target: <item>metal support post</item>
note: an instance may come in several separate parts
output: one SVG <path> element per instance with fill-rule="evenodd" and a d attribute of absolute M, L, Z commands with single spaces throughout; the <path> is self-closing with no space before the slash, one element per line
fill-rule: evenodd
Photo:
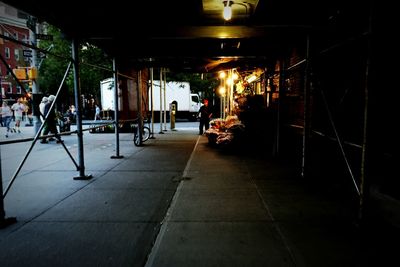
<path fill-rule="evenodd" d="M 277 105 L 276 122 L 276 128 L 274 144 L 274 148 L 273 153 L 276 158 L 279 155 L 280 149 L 281 121 L 282 103 L 281 103 L 283 95 L 283 91 L 285 76 L 285 64 L 283 59 L 281 59 L 279 63 L 279 76 L 278 97 Z M 271 93 L 272 95 L 272 90 Z"/>
<path fill-rule="evenodd" d="M 162 127 L 163 122 L 162 111 L 163 110 L 162 107 L 162 84 L 163 74 L 163 70 L 164 69 L 160 68 L 160 84 L 159 82 L 160 90 L 159 96 L 160 100 L 160 119 L 159 117 L 160 121 L 159 120 L 160 129 L 159 134 L 163 134 L 164 133 L 162 129 L 163 129 L 163 125 Z"/>
<path fill-rule="evenodd" d="M 360 183 L 360 190 L 359 207 L 358 218 L 361 222 L 365 221 L 366 213 L 368 211 L 370 186 L 370 183 L 366 176 L 367 171 L 366 167 L 367 165 L 369 152 L 368 148 L 369 148 L 367 140 L 368 125 L 369 119 L 368 115 L 369 107 L 370 83 L 371 56 L 372 52 L 372 42 L 371 38 L 373 22 L 373 6 L 371 1 L 370 5 L 369 28 L 369 33 L 367 43 L 367 59 L 365 67 L 365 75 L 364 98 L 364 118 L 362 148 L 361 160 Z"/>
<path fill-rule="evenodd" d="M 118 74 L 116 62 L 116 60 L 114 57 L 113 62 L 113 66 L 114 86 L 114 111 L 115 139 L 115 153 L 117 153 L 109 158 L 116 159 L 122 158 L 124 157 L 119 154 L 119 111 L 118 86 Z"/>
<path fill-rule="evenodd" d="M 76 110 L 76 124 L 77 128 L 78 146 L 79 168 L 79 176 L 72 178 L 75 180 L 84 180 L 91 179 L 93 175 L 85 175 L 84 155 L 83 142 L 82 119 L 82 102 L 80 97 L 81 95 L 80 85 L 79 78 L 79 64 L 78 49 L 79 45 L 77 40 L 73 38 L 72 43 L 72 57 L 73 63 L 74 69 L 73 67 L 74 81 L 74 91 Z"/>
<path fill-rule="evenodd" d="M 164 121 L 163 125 L 164 127 L 163 131 L 167 131 L 167 125 L 166 127 L 167 119 L 167 114 L 166 103 L 167 105 L 166 96 L 166 89 L 167 91 L 166 84 L 166 71 L 167 70 L 163 69 L 164 77 L 164 89 L 163 93 L 164 107 Z"/>
<path fill-rule="evenodd" d="M 24 157 L 21 162 L 18 166 L 15 172 L 5 190 L 3 194 L 4 198 L 11 187 L 19 173 L 28 157 L 34 146 L 39 138 L 39 136 L 45 124 L 41 124 L 39 128 L 38 132 L 35 133 L 35 136 Z M 62 88 L 62 86 L 69 72 L 71 64 L 69 64 L 65 73 L 62 81 L 56 94 L 55 99 L 52 103 L 47 114 L 45 118 L 45 123 L 47 121 L 50 113 L 53 109 L 55 106 L 56 100 Z M 65 150 L 67 151 L 68 155 L 70 155 L 70 154 L 65 145 L 62 143 Z M 57 135 L 55 135 L 58 140 L 60 140 L 59 135 L 55 134 Z M 74 161 L 72 157 L 71 158 L 76 166 L 76 162 Z"/>
<path fill-rule="evenodd" d="M 39 130 L 39 128 L 41 124 L 39 108 L 38 106 L 40 102 L 39 87 L 39 85 L 36 78 L 32 80 L 32 107 L 33 124 L 35 132 L 36 134 Z M 31 29 L 32 33 L 30 36 L 31 40 L 31 44 L 35 46 L 36 47 L 38 47 L 38 43 L 37 40 L 36 35 L 39 29 L 39 25 L 37 24 L 36 19 L 33 19 L 33 24 Z M 32 52 L 32 60 L 31 67 L 36 68 L 38 72 L 39 71 L 38 66 L 37 54 L 37 49 L 33 49 Z"/>
<path fill-rule="evenodd" d="M 150 102 L 151 108 L 151 129 L 150 138 L 152 139 L 156 138 L 154 136 L 154 89 L 154 70 L 152 66 L 150 69 L 150 79 L 151 81 L 150 86 L 151 104 Z"/>
<path fill-rule="evenodd" d="M 4 198 L 2 182 L 2 176 L 1 159 L 0 162 L 0 190 L 1 194 L 0 199 L 0 229 L 4 228 L 16 222 L 17 221 L 15 217 L 11 217 L 7 218 L 5 216 L 4 202 Z M 1 144 L 0 146 L 0 160 L 1 158 Z"/>
<path fill-rule="evenodd" d="M 137 96 L 138 115 L 138 126 L 139 132 L 138 130 L 139 143 L 140 147 L 143 143 L 143 130 L 142 132 L 143 126 L 142 105 L 142 92 L 141 73 L 142 73 L 140 69 L 137 73 L 137 92 L 138 98 Z"/>
<path fill-rule="evenodd" d="M 176 107 L 175 103 L 171 103 L 170 106 L 170 129 L 174 131 L 176 130 L 175 127 L 175 119 L 176 111 Z"/>
<path fill-rule="evenodd" d="M 309 148 L 310 128 L 311 128 L 310 121 L 311 116 L 310 112 L 310 84 L 309 80 L 310 72 L 310 37 L 311 36 L 307 35 L 306 46 L 306 65 L 305 69 L 304 88 L 304 111 L 303 116 L 304 122 L 303 137 L 302 160 L 301 171 L 301 175 L 304 179 L 308 174 L 308 156 L 309 158 L 308 152 Z"/>
<path fill-rule="evenodd" d="M 229 101 L 230 105 L 230 109 L 228 110 L 230 110 L 229 115 L 233 115 L 233 110 L 234 104 L 233 106 L 234 92 L 234 81 L 233 76 L 234 72 L 232 68 L 230 71 L 230 97 Z"/>

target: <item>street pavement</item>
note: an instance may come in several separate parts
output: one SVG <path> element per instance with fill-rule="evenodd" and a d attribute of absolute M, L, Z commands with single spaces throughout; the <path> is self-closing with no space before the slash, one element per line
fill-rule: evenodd
<path fill-rule="evenodd" d="M 36 143 L 4 199 L 6 218 L 16 218 L 17 222 L 0 230 L 0 267 L 39 266 L 144 266 L 149 267 L 260 266 L 325 266 L 391 266 L 397 259 L 398 231 L 390 225 L 377 223 L 358 225 L 354 199 L 333 188 L 323 188 L 300 178 L 297 169 L 290 161 L 272 158 L 262 147 L 253 147 L 242 150 L 222 149 L 210 146 L 206 137 L 198 135 L 198 123 L 179 122 L 172 131 L 167 124 L 165 131 L 156 124 L 154 137 L 138 147 L 133 144 L 131 133 L 120 133 L 119 155 L 116 155 L 115 135 L 84 132 L 84 173 L 88 180 L 75 180 L 79 174 L 69 154 L 79 163 L 77 134 L 63 136 L 66 151 L 62 145 L 51 141 L 47 144 Z M 3 188 L 7 187 L 30 146 L 31 142 L 0 145 Z M 33 127 L 25 127 L 18 136 L 28 138 L 34 136 Z"/>

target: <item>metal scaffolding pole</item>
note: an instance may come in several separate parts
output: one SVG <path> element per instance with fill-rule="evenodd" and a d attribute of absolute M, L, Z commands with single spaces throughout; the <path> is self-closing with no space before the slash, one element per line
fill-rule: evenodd
<path fill-rule="evenodd" d="M 162 125 L 163 121 L 162 116 L 162 101 L 163 103 L 162 98 L 162 87 L 163 71 L 161 67 L 160 70 L 160 80 L 159 78 L 160 84 L 159 82 L 160 90 L 159 96 L 160 100 L 160 104 L 159 123 L 160 128 L 159 133 L 162 134 L 163 134 Z"/>
<path fill-rule="evenodd" d="M 17 221 L 15 217 L 11 217 L 7 218 L 5 216 L 4 202 L 4 198 L 2 182 L 2 176 L 1 157 L 1 144 L 0 146 L 0 194 L 1 192 L 0 201 L 0 229 L 4 228 L 16 222 Z"/>
<path fill-rule="evenodd" d="M 118 95 L 118 74 L 116 60 L 114 57 L 113 62 L 113 68 L 114 88 L 114 118 L 115 138 L 115 153 L 117 153 L 109 158 L 116 159 L 123 158 L 123 156 L 119 154 L 119 111 L 119 105 L 118 100 L 119 102 Z"/>
<path fill-rule="evenodd" d="M 340 137 L 333 119 L 333 117 L 328 105 L 325 94 L 322 88 L 320 88 L 321 93 L 324 104 L 328 115 L 329 121 L 331 125 L 333 130 L 341 152 L 347 168 L 348 170 L 356 190 L 358 195 L 360 195 L 360 191 L 351 168 L 350 163 L 346 155 L 344 148 L 343 143 Z"/>
<path fill-rule="evenodd" d="M 75 180 L 84 180 L 91 179 L 93 175 L 85 175 L 84 154 L 83 142 L 82 119 L 82 111 L 81 92 L 79 78 L 79 61 L 78 50 L 79 44 L 77 40 L 73 39 L 71 44 L 72 48 L 72 58 L 74 69 L 73 67 L 74 81 L 74 91 L 76 111 L 76 122 L 78 142 L 78 146 L 79 168 L 79 176 L 72 178 Z"/>
<path fill-rule="evenodd" d="M 37 108 L 40 102 L 39 96 L 40 98 L 39 91 L 40 93 L 39 84 L 36 78 L 32 80 L 32 107 L 33 124 L 35 131 L 35 133 L 39 131 L 39 128 L 41 123 L 39 110 Z M 38 46 L 38 41 L 36 37 L 36 35 L 39 31 L 39 25 L 36 20 L 36 19 L 37 18 L 33 19 L 34 23 L 34 25 L 32 29 L 31 28 L 32 33 L 30 36 L 31 40 L 30 41 L 34 46 Z M 32 61 L 31 66 L 34 68 L 39 72 L 38 63 L 38 54 L 36 49 L 32 49 Z"/>
<path fill-rule="evenodd" d="M 3 194 L 3 197 L 5 197 L 15 180 L 22 168 L 28 157 L 40 135 L 43 128 L 48 119 L 50 112 L 54 109 L 55 105 L 57 99 L 68 74 L 70 69 L 71 63 L 68 66 L 61 83 L 56 94 L 55 99 L 52 103 L 46 116 L 43 124 L 41 124 L 38 130 L 35 134 L 35 136 L 24 157 L 21 162 L 18 166 L 14 174 L 6 188 Z M 67 153 L 70 157 L 77 168 L 78 169 L 79 169 L 75 161 L 71 155 L 58 134 L 55 134 L 55 137 L 60 141 Z"/>
<path fill-rule="evenodd" d="M 229 115 L 233 115 L 233 110 L 234 104 L 233 106 L 234 92 L 234 81 L 233 76 L 234 72 L 232 68 L 230 71 L 230 94 L 229 103 L 230 107 L 229 111 Z"/>
<path fill-rule="evenodd" d="M 138 129 L 139 129 L 138 133 L 139 141 L 139 145 L 143 145 L 143 130 L 142 132 L 143 127 L 143 123 L 142 104 L 142 86 L 141 77 L 142 73 L 140 69 L 137 73 L 137 95 L 138 117 Z"/>
<path fill-rule="evenodd" d="M 301 175 L 304 179 L 308 174 L 308 160 L 309 154 L 308 156 L 309 145 L 310 131 L 311 127 L 310 122 L 311 113 L 310 106 L 310 84 L 309 80 L 310 72 L 310 37 L 311 36 L 307 35 L 306 46 L 306 65 L 305 69 L 304 88 L 304 112 L 303 116 L 304 122 L 303 137 L 302 160 L 301 171 Z"/>
<path fill-rule="evenodd" d="M 364 98 L 364 104 L 363 133 L 361 161 L 360 180 L 360 192 L 359 207 L 358 218 L 360 221 L 365 220 L 365 214 L 367 210 L 368 206 L 369 193 L 370 187 L 370 183 L 366 177 L 366 169 L 369 152 L 367 139 L 368 125 L 369 118 L 368 117 L 369 106 L 370 84 L 371 55 L 372 53 L 372 42 L 371 37 L 373 22 L 373 5 L 371 0 L 370 4 L 369 29 L 368 27 L 369 33 L 367 43 L 367 59 L 365 67 L 365 75 Z"/>
<path fill-rule="evenodd" d="M 163 131 L 167 131 L 167 108 L 166 103 L 167 105 L 166 96 L 166 71 L 167 70 L 163 69 L 164 77 L 164 81 L 163 79 L 164 85 L 163 97 L 164 105 L 164 124 L 163 122 L 164 127 Z"/>
<path fill-rule="evenodd" d="M 279 95 L 277 104 L 276 125 L 276 129 L 275 138 L 274 143 L 275 141 L 274 150 L 274 156 L 278 156 L 280 151 L 281 123 L 282 103 L 283 91 L 285 76 L 285 63 L 283 59 L 281 59 L 279 67 L 279 80 L 278 95 Z"/>
<path fill-rule="evenodd" d="M 154 70 L 152 66 L 150 69 L 150 86 L 151 104 L 150 102 L 151 108 L 151 134 L 150 138 L 154 139 L 154 89 Z"/>

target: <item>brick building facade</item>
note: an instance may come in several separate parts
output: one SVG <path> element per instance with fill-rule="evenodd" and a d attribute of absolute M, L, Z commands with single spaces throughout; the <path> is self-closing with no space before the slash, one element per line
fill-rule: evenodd
<path fill-rule="evenodd" d="M 26 19 L 19 15 L 19 11 L 1 2 L 0 3 L 0 31 L 1 37 L 7 37 L 12 38 L 21 42 L 28 43 L 30 39 L 30 32 L 26 25 Z M 26 67 L 30 65 L 30 57 L 24 57 L 24 52 L 27 48 L 22 45 L 5 38 L 0 38 L 0 55 L 7 63 L 10 69 L 20 68 L 21 67 Z M 0 63 L 0 82 L 1 86 L 0 97 L 2 99 L 9 99 L 12 101 L 25 95 L 23 89 L 18 85 L 5 64 L 2 60 Z"/>

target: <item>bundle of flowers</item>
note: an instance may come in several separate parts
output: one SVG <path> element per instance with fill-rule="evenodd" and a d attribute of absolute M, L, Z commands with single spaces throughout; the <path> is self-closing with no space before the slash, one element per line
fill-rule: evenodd
<path fill-rule="evenodd" d="M 210 121 L 210 127 L 216 129 L 223 129 L 225 126 L 225 120 L 224 120 L 221 118 L 217 118 Z"/>

